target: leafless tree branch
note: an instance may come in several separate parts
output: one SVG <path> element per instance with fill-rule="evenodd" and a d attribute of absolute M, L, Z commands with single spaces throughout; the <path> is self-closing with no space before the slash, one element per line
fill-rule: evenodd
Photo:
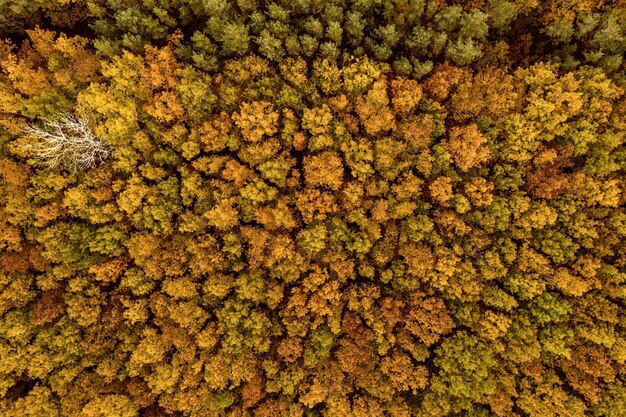
<path fill-rule="evenodd" d="M 74 172 L 78 170 L 85 170 L 95 167 L 111 156 L 111 148 L 94 134 L 89 126 L 87 116 L 81 113 L 77 115 L 69 113 L 64 113 L 54 119 L 44 119 L 42 125 L 28 124 L 22 128 L 25 133 L 39 139 L 34 143 L 25 146 L 33 152 L 36 158 L 51 168 L 62 165 Z"/>
<path fill-rule="evenodd" d="M 6 16 L 2 13 L 0 13 L 0 33 L 4 33 L 8 34 L 21 32 L 23 30 L 23 26 L 19 23 L 13 20 Z"/>

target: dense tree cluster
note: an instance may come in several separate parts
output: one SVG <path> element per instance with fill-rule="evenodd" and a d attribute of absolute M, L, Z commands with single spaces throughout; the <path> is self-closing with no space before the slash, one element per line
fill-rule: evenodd
<path fill-rule="evenodd" d="M 626 54 L 626 3 L 621 0 L 275 0 L 12 0 L 0 5 L 0 415 L 32 417 L 212 417 L 623 417 L 626 409 Z M 98 139 L 107 159 L 75 169 L 41 162 L 42 131 L 58 116 L 86 115 L 84 131 Z"/>

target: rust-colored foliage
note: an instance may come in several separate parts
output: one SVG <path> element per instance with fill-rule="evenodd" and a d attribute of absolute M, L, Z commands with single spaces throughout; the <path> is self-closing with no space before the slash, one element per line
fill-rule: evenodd
<path fill-rule="evenodd" d="M 334 1 L 30 0 L 0 4 L 0 416 L 59 417 L 624 417 L 626 408 L 626 2 L 580 0 L 386 0 Z M 73 170 L 71 162 L 95 160 L 81 147 L 72 147 L 72 128 L 62 123 L 51 133 L 58 147 L 38 147 L 35 141 L 58 121 L 79 121 L 89 139 L 97 138 L 104 156 Z"/>

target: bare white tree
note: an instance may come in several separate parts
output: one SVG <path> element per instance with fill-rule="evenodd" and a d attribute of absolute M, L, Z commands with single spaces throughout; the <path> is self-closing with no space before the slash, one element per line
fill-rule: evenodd
<path fill-rule="evenodd" d="M 82 113 L 76 115 L 69 113 L 64 113 L 54 119 L 44 119 L 42 125 L 28 124 L 22 128 L 25 133 L 36 138 L 37 142 L 26 145 L 27 149 L 31 150 L 36 158 L 51 168 L 62 164 L 71 171 L 91 169 L 111 156 L 111 148 L 94 134 L 90 127 L 86 115 Z"/>

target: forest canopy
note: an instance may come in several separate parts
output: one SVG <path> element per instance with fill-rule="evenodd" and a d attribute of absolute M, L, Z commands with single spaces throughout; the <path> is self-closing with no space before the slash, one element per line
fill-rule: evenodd
<path fill-rule="evenodd" d="M 624 417 L 626 402 L 626 2 L 618 0 L 0 0 L 0 417 Z"/>

